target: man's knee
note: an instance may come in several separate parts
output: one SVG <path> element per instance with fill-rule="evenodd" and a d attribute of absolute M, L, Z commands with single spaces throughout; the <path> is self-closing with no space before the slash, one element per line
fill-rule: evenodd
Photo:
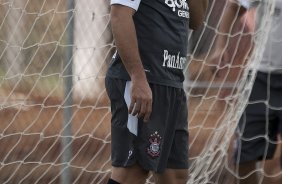
<path fill-rule="evenodd" d="M 107 184 L 122 184 L 112 179 L 109 179 Z"/>
<path fill-rule="evenodd" d="M 114 167 L 112 168 L 112 172 L 111 179 L 118 183 L 125 184 L 130 184 L 134 183 L 139 184 L 144 184 L 148 175 L 148 171 L 145 170 L 138 165 L 136 163 L 136 165 L 124 168 L 122 167 Z"/>
<path fill-rule="evenodd" d="M 157 184 L 186 184 L 188 180 L 189 175 L 188 170 L 189 169 L 166 169 L 164 173 L 162 174 L 155 174 L 155 179 Z"/>
<path fill-rule="evenodd" d="M 188 180 L 189 174 L 188 170 L 184 169 L 186 170 L 175 170 L 175 180 L 178 182 L 176 183 L 181 183 L 186 184 Z"/>

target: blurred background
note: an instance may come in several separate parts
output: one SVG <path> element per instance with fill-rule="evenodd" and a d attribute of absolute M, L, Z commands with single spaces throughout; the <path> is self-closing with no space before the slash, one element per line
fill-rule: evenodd
<path fill-rule="evenodd" d="M 0 156 L 0 183 L 65 183 L 83 183 L 103 184 L 110 175 L 110 108 L 104 85 L 105 72 L 115 50 L 109 22 L 110 0 L 96 0 L 92 1 L 82 0 L 0 0 Z M 233 56 L 228 66 L 217 67 L 215 74 L 209 74 L 209 68 L 214 66 L 205 61 L 217 35 L 218 25 L 226 0 L 211 0 L 205 24 L 198 30 L 192 33 L 189 39 L 191 45 L 186 74 L 185 89 L 189 98 L 189 116 L 191 171 L 191 178 L 198 182 L 208 181 L 212 183 L 232 183 L 237 176 L 232 167 L 231 155 L 233 142 L 233 135 L 240 112 L 247 102 L 247 97 L 252 81 L 247 80 L 252 50 L 258 46 L 252 43 L 254 29 L 244 21 L 238 22 L 235 26 L 234 32 L 235 36 L 230 37 L 230 43 L 227 51 Z M 279 172 L 278 157 L 266 166 L 266 171 L 271 176 L 263 182 L 268 183 L 279 179 L 272 177 Z M 261 31 L 257 31 L 256 35 L 260 36 Z M 147 183 L 154 183 L 149 178 Z M 219 73 L 221 78 L 216 77 Z"/>

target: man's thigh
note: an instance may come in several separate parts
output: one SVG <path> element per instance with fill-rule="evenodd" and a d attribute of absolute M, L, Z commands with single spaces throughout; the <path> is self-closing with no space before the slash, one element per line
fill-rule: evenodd
<path fill-rule="evenodd" d="M 135 150 L 136 156 L 141 166 L 146 169 L 158 173 L 163 173 L 167 168 L 174 169 L 188 169 L 188 139 L 187 106 L 185 93 L 183 89 L 179 89 L 157 85 L 151 85 L 153 96 L 153 109 L 150 120 L 146 123 L 139 121 L 138 137 L 135 143 L 137 145 Z"/>

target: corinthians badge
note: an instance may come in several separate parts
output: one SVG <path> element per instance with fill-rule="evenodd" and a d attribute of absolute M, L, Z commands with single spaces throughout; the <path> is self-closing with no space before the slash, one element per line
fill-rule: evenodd
<path fill-rule="evenodd" d="M 149 140 L 150 144 L 147 148 L 147 153 L 153 158 L 159 157 L 160 155 L 160 148 L 161 138 L 157 131 L 155 133 L 150 135 Z"/>

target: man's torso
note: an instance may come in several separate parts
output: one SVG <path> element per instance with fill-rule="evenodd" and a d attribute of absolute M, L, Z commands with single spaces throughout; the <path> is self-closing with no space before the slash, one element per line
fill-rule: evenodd
<path fill-rule="evenodd" d="M 136 29 L 138 44 L 141 60 L 149 82 L 164 85 L 175 87 L 182 87 L 182 83 L 184 79 L 183 70 L 187 63 L 187 55 L 189 15 L 189 8 L 186 0 L 141 0 L 140 4 L 138 9 L 133 17 Z M 108 76 L 130 80 L 129 76 L 126 71 L 118 54 L 118 53 L 114 55 L 113 60 L 108 72 Z"/>

